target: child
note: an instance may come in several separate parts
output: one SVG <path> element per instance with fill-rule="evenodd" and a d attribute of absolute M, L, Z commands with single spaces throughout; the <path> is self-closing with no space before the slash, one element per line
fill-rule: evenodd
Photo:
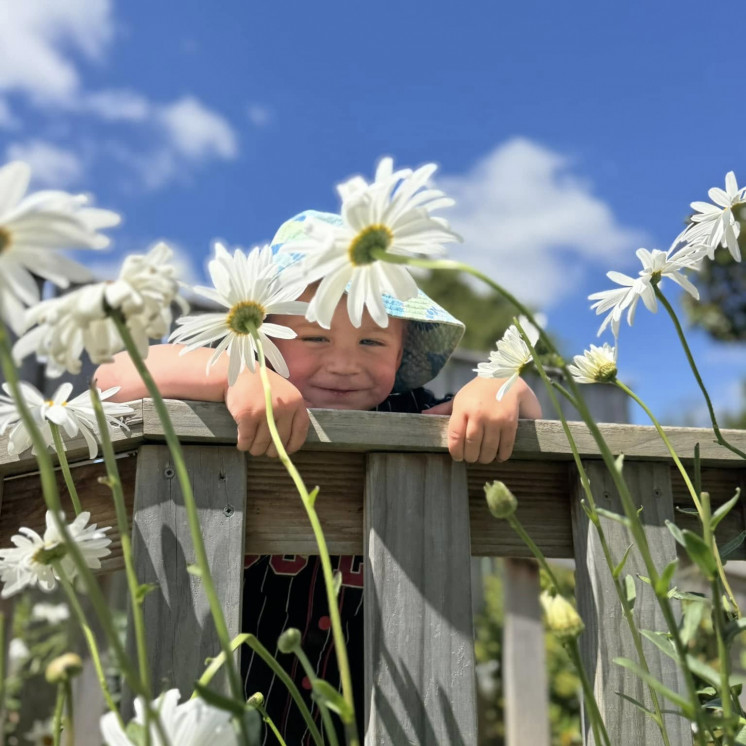
<path fill-rule="evenodd" d="M 518 418 L 540 418 L 542 409 L 531 390 L 520 378 L 498 403 L 495 396 L 503 381 L 476 377 L 452 398 L 438 400 L 422 386 L 435 377 L 462 337 L 463 325 L 420 291 L 419 297 L 404 302 L 385 296 L 389 325 L 382 329 L 365 312 L 359 329 L 348 318 L 345 297 L 338 304 L 329 330 L 298 316 L 275 316 L 270 319 L 296 331 L 295 339 L 274 339 L 289 368 L 288 380 L 270 371 L 272 404 L 280 437 L 288 452 L 293 453 L 303 445 L 309 425 L 308 408 L 371 410 L 450 415 L 448 434 L 449 451 L 455 460 L 484 463 L 507 459 L 512 452 Z M 254 633 L 273 651 L 279 635 L 285 628 L 296 627 L 302 634 L 302 646 L 320 676 L 336 686 L 339 681 L 318 557 L 298 556 L 248 557 L 244 586 L 244 629 Z M 164 397 L 224 402 L 237 422 L 238 448 L 256 456 L 277 456 L 266 421 L 265 400 L 259 375 L 245 369 L 232 387 L 228 387 L 226 355 L 205 375 L 206 363 L 213 351 L 202 347 L 179 358 L 180 345 L 162 345 L 151 348 L 146 362 Z M 333 566 L 342 574 L 342 587 L 338 597 L 356 688 L 357 725 L 362 726 L 364 708 L 362 698 L 362 557 L 332 557 Z M 300 714 L 280 682 L 275 681 L 270 669 L 254 655 L 243 663 L 248 696 L 259 690 L 265 697 L 265 707 L 289 744 L 307 744 L 310 738 Z M 117 356 L 114 363 L 101 366 L 97 372 L 98 387 L 122 386 L 116 398 L 123 401 L 148 395 L 126 354 Z M 282 225 L 272 243 L 274 250 L 304 238 L 303 223 L 308 213 L 303 213 Z M 293 655 L 278 657 L 310 702 L 310 685 Z M 336 223 L 338 216 L 313 212 L 314 218 Z M 282 254 L 277 261 L 293 263 L 297 256 Z M 315 288 L 308 288 L 300 298 L 309 301 Z"/>

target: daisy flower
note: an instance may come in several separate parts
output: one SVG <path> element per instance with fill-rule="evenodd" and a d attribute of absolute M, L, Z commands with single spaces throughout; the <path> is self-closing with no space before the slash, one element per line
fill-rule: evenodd
<path fill-rule="evenodd" d="M 140 354 L 146 358 L 150 338 L 161 339 L 168 331 L 172 322 L 172 302 L 187 307 L 178 295 L 179 286 L 171 260 L 174 252 L 164 243 L 158 243 L 146 255 L 129 255 L 124 262 L 116 281 L 91 284 L 57 298 L 43 301 L 26 312 L 26 327 L 37 325 L 18 340 L 12 350 L 17 362 L 34 352 L 47 361 L 47 375 L 51 377 L 60 376 L 65 370 L 76 375 L 81 369 L 81 354 L 85 349 L 93 363 L 109 362 L 113 355 L 125 347 L 110 315 L 115 311 L 121 313 Z"/>
<path fill-rule="evenodd" d="M 740 223 L 734 212 L 734 208 L 746 205 L 746 187 L 739 189 L 734 172 L 730 170 L 725 178 L 725 190 L 713 186 L 707 193 L 714 204 L 699 201 L 691 203 L 691 207 L 697 212 L 690 218 L 692 222 L 678 238 L 693 244 L 703 244 L 709 258 L 713 258 L 715 249 L 719 246 L 727 248 L 735 261 L 740 261 L 741 257 L 738 241 L 740 230 Z"/>
<path fill-rule="evenodd" d="M 497 350 L 490 353 L 489 362 L 479 364 L 475 370 L 480 377 L 489 378 L 506 378 L 495 397 L 499 402 L 521 374 L 527 370 L 533 360 L 532 354 L 516 326 L 512 324 L 506 331 L 501 340 L 496 343 Z M 519 320 L 532 346 L 535 346 L 540 334 L 538 329 L 522 317 Z"/>
<path fill-rule="evenodd" d="M 59 577 L 50 562 L 59 560 L 61 569 L 66 579 L 72 580 L 78 571 L 67 553 L 67 549 L 51 512 L 46 512 L 46 529 L 43 537 L 30 528 L 21 527 L 18 534 L 10 538 L 15 547 L 8 549 L 0 549 L 0 581 L 4 586 L 1 597 L 5 599 L 27 587 L 37 587 L 48 593 L 56 588 Z M 91 514 L 84 510 L 67 527 L 72 540 L 76 543 L 88 567 L 98 570 L 101 566 L 100 559 L 110 554 L 111 539 L 105 535 L 110 528 L 97 529 L 96 523 L 86 527 Z"/>
<path fill-rule="evenodd" d="M 185 344 L 181 355 L 220 340 L 207 364 L 207 374 L 224 352 L 229 356 L 229 386 L 234 384 L 243 369 L 255 370 L 256 347 L 252 332 L 257 332 L 267 358 L 276 372 L 287 377 L 289 372 L 283 357 L 270 337 L 289 339 L 296 337 L 295 332 L 284 326 L 264 321 L 269 314 L 304 314 L 309 304 L 295 300 L 301 293 L 306 284 L 281 282 L 278 273 L 280 268 L 273 260 L 271 247 L 255 248 L 247 255 L 237 248 L 232 256 L 221 243 L 215 243 L 215 259 L 210 261 L 208 269 L 215 288 L 195 287 L 195 292 L 225 308 L 225 311 L 207 313 L 177 319 L 178 327 L 171 335 L 168 341 Z"/>
<path fill-rule="evenodd" d="M 68 607 L 65 603 L 53 604 L 42 602 L 38 602 L 33 605 L 31 616 L 33 621 L 41 621 L 53 625 L 60 624 L 68 620 L 70 616 L 70 612 Z"/>
<path fill-rule="evenodd" d="M 86 207 L 87 197 L 59 191 L 41 191 L 24 197 L 31 177 L 30 167 L 25 162 L 15 161 L 0 168 L 0 316 L 16 333 L 20 333 L 24 307 L 33 305 L 39 301 L 39 289 L 34 276 L 42 277 L 64 288 L 71 282 L 82 282 L 90 279 L 90 272 L 80 264 L 52 251 L 60 248 L 97 249 L 108 245 L 109 239 L 98 231 L 118 224 L 121 218 L 114 212 Z"/>
<path fill-rule="evenodd" d="M 54 743 L 54 739 L 53 726 L 54 728 L 53 718 L 49 718 L 45 720 L 38 720 L 34 721 L 32 728 L 26 733 L 24 737 L 26 741 L 30 742 L 36 746 L 49 746 Z"/>
<path fill-rule="evenodd" d="M 81 434 L 89 447 L 89 456 L 92 460 L 97 455 L 98 447 L 96 436 L 98 429 L 89 390 L 72 399 L 68 398 L 73 388 L 72 384 L 68 382 L 61 385 L 48 400 L 35 387 L 26 382 L 21 382 L 20 387 L 24 400 L 40 430 L 46 444 L 53 447 L 53 438 L 49 423 L 55 423 L 71 438 Z M 8 441 L 8 454 L 17 458 L 22 452 L 31 447 L 32 440 L 12 397 L 10 388 L 7 383 L 1 386 L 8 396 L 0 396 L 0 435 L 4 435 L 9 428 Z M 99 392 L 105 417 L 111 432 L 126 427 L 120 418 L 135 413 L 132 408 L 124 404 L 105 401 L 119 390 L 119 386 Z"/>
<path fill-rule="evenodd" d="M 695 269 L 701 258 L 701 251 L 696 247 L 686 245 L 677 251 L 673 248 L 666 252 L 659 250 L 649 251 L 643 248 L 638 249 L 636 253 L 643 266 L 636 278 L 614 271 L 607 272 L 607 277 L 622 287 L 597 292 L 587 297 L 596 301 L 591 307 L 598 315 L 608 312 L 599 329 L 598 334 L 602 333 L 607 326 L 611 325 L 614 336 L 618 336 L 622 315 L 626 309 L 628 325 L 632 325 L 639 300 L 653 313 L 657 312 L 657 302 L 654 289 L 664 277 L 670 278 L 696 299 L 700 298 L 698 290 L 681 272 L 686 269 Z"/>
<path fill-rule="evenodd" d="M 582 355 L 574 355 L 573 364 L 568 365 L 568 369 L 576 382 L 581 383 L 606 383 L 615 380 L 617 373 L 617 348 L 606 343 L 601 347 L 592 344 Z"/>
<path fill-rule="evenodd" d="M 308 243 L 295 242 L 286 250 L 306 254 L 297 270 L 309 284 L 323 278 L 306 314 L 308 319 L 328 329 L 337 304 L 349 284 L 347 306 L 350 319 L 354 326 L 360 327 L 365 307 L 379 327 L 387 327 L 388 319 L 382 297 L 384 293 L 401 300 L 407 300 L 416 296 L 418 291 L 415 281 L 405 266 L 380 261 L 372 256 L 375 249 L 397 256 L 440 256 L 445 252 L 444 243 L 461 240 L 444 219 L 431 215 L 433 211 L 453 205 L 453 201 L 438 190 L 426 186 L 438 166 L 429 163 L 413 172 L 407 169 L 394 172 L 392 158 L 384 158 L 378 166 L 374 181 L 369 184 L 359 175 L 337 187 L 342 200 L 341 225 L 332 225 L 315 220 L 308 220 Z"/>
<path fill-rule="evenodd" d="M 178 705 L 180 694 L 179 689 L 171 689 L 162 694 L 152 705 L 153 709 L 157 710 L 164 730 L 170 744 L 181 746 L 238 746 L 237 736 L 230 722 L 231 714 L 208 704 L 200 698 L 189 699 Z M 101 732 L 106 746 L 132 746 L 140 741 L 132 741 L 120 724 L 115 713 L 110 712 L 103 715 L 100 721 Z M 127 730 L 135 723 L 143 729 L 145 723 L 144 702 L 138 697 L 134 702 L 136 715 Z M 151 724 L 151 743 L 155 746 L 164 746 L 155 724 Z"/>

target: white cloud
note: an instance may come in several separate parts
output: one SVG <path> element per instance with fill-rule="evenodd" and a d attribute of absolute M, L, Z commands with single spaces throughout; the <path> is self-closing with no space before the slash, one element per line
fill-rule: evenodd
<path fill-rule="evenodd" d="M 591 187 L 571 172 L 569 158 L 525 138 L 514 138 L 500 145 L 482 159 L 466 174 L 441 176 L 437 184 L 456 200 L 456 206 L 447 212 L 452 227 L 464 236 L 464 245 L 452 248 L 451 256 L 472 264 L 492 277 L 527 304 L 545 308 L 572 294 L 585 275 L 584 265 L 595 263 L 611 269 L 615 259 L 626 256 L 640 245 L 644 238 L 641 232 L 619 225 L 608 205 L 592 193 Z"/>
<path fill-rule="evenodd" d="M 39 186 L 63 188 L 80 181 L 83 174 L 83 164 L 77 155 L 73 152 L 41 140 L 31 140 L 10 144 L 6 150 L 6 160 L 24 160 L 31 166 L 34 183 Z"/>
<path fill-rule="evenodd" d="M 62 50 L 71 50 L 90 59 L 100 59 L 113 35 L 112 0 L 21 0 L 3 3 L 0 14 L 3 31 L 3 39 L 0 45 L 0 90 L 19 91 L 42 103 L 63 103 L 75 97 L 80 86 L 79 72 L 69 54 L 65 54 Z"/>
<path fill-rule="evenodd" d="M 151 117 L 153 112 L 153 107 L 149 100 L 137 92 L 123 89 L 110 89 L 96 92 L 83 94 L 75 105 L 78 111 L 91 113 L 107 121 L 118 121 L 141 122 L 145 121 Z"/>
<path fill-rule="evenodd" d="M 162 107 L 159 116 L 173 147 L 188 158 L 199 161 L 213 156 L 228 160 L 236 157 L 238 149 L 236 134 L 226 119 L 206 107 L 198 100 L 192 96 L 186 96 L 171 104 Z"/>
<path fill-rule="evenodd" d="M 249 120 L 255 127 L 264 127 L 270 124 L 274 118 L 274 114 L 271 108 L 260 104 L 254 104 L 247 105 L 246 113 Z"/>

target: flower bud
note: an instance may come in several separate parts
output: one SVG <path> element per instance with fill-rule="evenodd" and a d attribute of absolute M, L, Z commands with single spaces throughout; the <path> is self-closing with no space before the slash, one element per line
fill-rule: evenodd
<path fill-rule="evenodd" d="M 581 618 L 572 604 L 561 595 L 551 596 L 544 591 L 540 598 L 544 611 L 548 629 L 561 641 L 577 638 L 585 627 Z"/>
<path fill-rule="evenodd" d="M 263 694 L 260 692 L 256 692 L 247 699 L 247 705 L 251 707 L 258 708 L 263 707 L 265 699 Z"/>
<path fill-rule="evenodd" d="M 484 484 L 485 495 L 489 510 L 494 517 L 501 519 L 509 518 L 517 509 L 517 500 L 513 494 L 505 484 L 498 480 Z"/>
<path fill-rule="evenodd" d="M 295 628 L 287 628 L 280 636 L 278 640 L 278 649 L 283 653 L 291 653 L 300 648 L 301 634 L 299 630 Z"/>
<path fill-rule="evenodd" d="M 66 653 L 56 658 L 49 663 L 45 671 L 45 677 L 48 683 L 55 684 L 66 682 L 81 673 L 83 664 L 80 656 L 74 653 Z"/>

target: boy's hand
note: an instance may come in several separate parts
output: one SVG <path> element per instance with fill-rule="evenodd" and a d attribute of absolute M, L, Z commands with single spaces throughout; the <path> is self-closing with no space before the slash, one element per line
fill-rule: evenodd
<path fill-rule="evenodd" d="M 476 377 L 458 392 L 453 400 L 427 410 L 422 414 L 451 414 L 448 430 L 449 451 L 454 460 L 487 464 L 496 460 L 505 462 L 512 454 L 519 417 L 535 419 L 541 416 L 541 408 L 533 392 L 522 379 L 518 379 L 500 401 L 496 401 L 496 395 L 504 380 Z"/>
<path fill-rule="evenodd" d="M 238 427 L 237 444 L 238 450 L 247 451 L 253 456 L 262 456 L 277 457 L 278 453 L 272 441 L 266 415 L 265 398 L 259 373 L 244 370 L 234 385 L 225 391 L 225 402 Z M 310 422 L 305 403 L 302 396 L 296 387 L 284 378 L 272 371 L 268 371 L 270 382 L 272 407 L 280 439 L 288 453 L 296 452 L 305 441 Z"/>

